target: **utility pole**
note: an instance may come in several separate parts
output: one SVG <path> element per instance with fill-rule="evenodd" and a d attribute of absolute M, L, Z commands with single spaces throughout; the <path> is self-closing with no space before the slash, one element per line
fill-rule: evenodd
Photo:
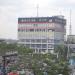
<path fill-rule="evenodd" d="M 72 30 L 71 19 L 71 8 L 70 11 L 70 24 L 69 35 L 72 35 Z"/>
<path fill-rule="evenodd" d="M 7 57 L 3 56 L 3 75 L 6 75 L 6 68 L 5 70 L 6 62 L 6 58 Z"/>
<path fill-rule="evenodd" d="M 69 40 L 67 46 L 68 44 L 68 48 L 67 57 L 67 59 L 69 59 L 70 53 L 70 51 Z"/>
<path fill-rule="evenodd" d="M 69 35 L 72 35 L 72 30 L 71 19 L 71 8 L 70 10 L 70 22 L 69 31 Z M 69 58 L 70 54 L 70 43 L 68 38 L 68 49 L 67 58 Z M 69 36 L 68 35 L 68 37 L 69 37 Z"/>

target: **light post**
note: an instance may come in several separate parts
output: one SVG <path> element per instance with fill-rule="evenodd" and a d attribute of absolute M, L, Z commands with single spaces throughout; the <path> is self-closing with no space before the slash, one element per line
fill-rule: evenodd
<path fill-rule="evenodd" d="M 3 58 L 3 74 L 6 75 L 6 71 L 5 66 L 6 62 L 5 64 L 6 60 L 4 55 Z"/>

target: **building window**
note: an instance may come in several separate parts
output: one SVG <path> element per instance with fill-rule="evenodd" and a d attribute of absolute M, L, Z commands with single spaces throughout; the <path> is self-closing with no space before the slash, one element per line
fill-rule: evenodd
<path fill-rule="evenodd" d="M 35 44 L 31 44 L 31 47 L 34 48 L 35 48 Z"/>
<path fill-rule="evenodd" d="M 24 31 L 29 32 L 29 30 L 27 29 Z"/>
<path fill-rule="evenodd" d="M 22 42 L 25 42 L 25 39 L 21 39 Z"/>
<path fill-rule="evenodd" d="M 35 19 L 31 19 L 32 23 L 33 22 L 37 21 Z"/>
<path fill-rule="evenodd" d="M 41 22 L 41 19 L 39 19 L 39 22 Z"/>
<path fill-rule="evenodd" d="M 37 33 L 39 30 L 40 29 L 36 29 Z"/>
<path fill-rule="evenodd" d="M 59 40 L 54 40 L 55 43 L 59 43 L 61 41 Z"/>
<path fill-rule="evenodd" d="M 28 31 L 33 32 L 34 32 L 34 29 L 31 29 Z"/>
<path fill-rule="evenodd" d="M 45 32 L 45 29 L 42 29 L 42 32 Z"/>
<path fill-rule="evenodd" d="M 41 39 L 36 39 L 36 42 L 40 43 L 41 41 Z"/>
<path fill-rule="evenodd" d="M 48 43 L 54 43 L 54 40 L 52 39 L 48 39 Z"/>
<path fill-rule="evenodd" d="M 30 42 L 30 40 L 28 39 L 26 39 L 26 42 Z"/>
<path fill-rule="evenodd" d="M 33 24 L 33 26 L 37 27 L 39 25 L 37 24 Z"/>
<path fill-rule="evenodd" d="M 33 39 L 30 41 L 34 43 L 35 41 L 35 39 Z"/>
<path fill-rule="evenodd" d="M 47 43 L 47 39 L 42 39 L 42 43 Z"/>
<path fill-rule="evenodd" d="M 52 19 L 50 19 L 49 22 L 52 22 Z"/>
<path fill-rule="evenodd" d="M 47 46 L 48 45 L 44 44 L 43 43 L 42 48 L 47 48 Z"/>
<path fill-rule="evenodd" d="M 54 48 L 54 46 L 50 44 L 49 43 L 48 48 Z"/>
<path fill-rule="evenodd" d="M 20 29 L 17 30 L 20 31 Z"/>
<path fill-rule="evenodd" d="M 47 21 L 47 19 L 43 19 L 43 21 Z"/>
<path fill-rule="evenodd" d="M 52 29 L 48 29 L 48 32 L 52 32 L 53 30 Z"/>
<path fill-rule="evenodd" d="M 23 32 L 23 29 L 21 29 L 21 32 Z"/>
<path fill-rule="evenodd" d="M 36 44 L 36 48 L 41 48 L 41 44 Z"/>
<path fill-rule="evenodd" d="M 24 19 L 21 19 L 21 22 L 24 22 Z"/>

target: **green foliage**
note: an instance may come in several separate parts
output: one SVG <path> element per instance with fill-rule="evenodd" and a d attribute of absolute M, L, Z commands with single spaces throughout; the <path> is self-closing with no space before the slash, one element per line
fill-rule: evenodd
<path fill-rule="evenodd" d="M 21 55 L 24 55 L 30 53 L 34 52 L 33 51 L 33 50 L 25 47 L 25 46 L 14 44 L 12 44 L 0 43 L 0 55 L 5 55 L 6 52 L 15 51 L 19 51 L 17 52 Z"/>
<path fill-rule="evenodd" d="M 55 48 L 55 52 L 58 56 L 58 59 L 61 60 L 66 61 L 67 59 L 67 55 L 68 49 L 66 45 L 57 45 Z"/>
<path fill-rule="evenodd" d="M 20 66 L 21 64 L 25 65 L 23 67 L 26 69 L 32 69 L 35 74 L 36 75 L 43 75 L 44 72 L 47 72 L 48 74 L 49 75 L 59 75 L 57 74 L 69 75 L 70 68 L 69 70 L 68 65 L 66 58 L 67 60 L 67 47 L 63 45 L 59 46 L 55 48 L 55 51 L 58 55 L 58 57 L 57 59 L 57 55 L 51 54 L 52 53 L 42 54 L 33 54 L 33 50 L 25 47 L 26 46 L 21 45 L 13 44 L 0 43 L 0 55 L 4 55 L 6 52 L 13 51 L 18 51 L 19 59 L 20 59 L 18 63 L 14 64 L 16 65 L 11 67 L 13 69 L 21 68 Z"/>

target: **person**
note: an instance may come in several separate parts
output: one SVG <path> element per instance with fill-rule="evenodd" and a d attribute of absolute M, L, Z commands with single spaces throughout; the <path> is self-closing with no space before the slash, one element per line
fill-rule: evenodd
<path fill-rule="evenodd" d="M 2 71 L 0 69 L 0 75 L 3 75 Z"/>
<path fill-rule="evenodd" d="M 16 70 L 10 72 L 6 75 L 19 75 Z"/>

